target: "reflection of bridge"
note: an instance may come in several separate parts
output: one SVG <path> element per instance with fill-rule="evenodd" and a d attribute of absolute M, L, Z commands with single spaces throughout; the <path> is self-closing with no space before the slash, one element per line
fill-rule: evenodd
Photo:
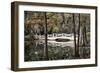
<path fill-rule="evenodd" d="M 57 46 L 66 47 L 67 46 L 74 47 L 74 41 L 62 42 L 52 41 L 48 41 L 48 45 L 53 46 Z"/>
<path fill-rule="evenodd" d="M 65 39 L 74 40 L 74 35 L 72 34 L 60 33 L 62 34 L 53 33 L 55 34 L 48 34 L 48 40 L 52 40 L 59 39 Z M 77 40 L 77 36 L 76 34 L 76 38 Z"/>

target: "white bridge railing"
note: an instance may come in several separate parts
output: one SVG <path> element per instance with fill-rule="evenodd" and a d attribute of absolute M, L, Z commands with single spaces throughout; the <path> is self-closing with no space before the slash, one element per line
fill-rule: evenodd
<path fill-rule="evenodd" d="M 69 34 L 63 33 L 59 34 L 55 33 L 57 34 L 54 33 L 52 34 L 48 34 L 48 39 L 51 40 L 55 40 L 56 38 L 67 39 L 74 40 L 74 35 L 73 34 Z M 76 36 L 76 41 L 77 39 L 77 34 Z"/>
<path fill-rule="evenodd" d="M 63 37 L 61 36 L 65 37 L 69 37 L 73 36 L 73 34 L 69 34 L 63 33 L 59 34 L 61 33 L 54 33 L 52 34 L 48 34 L 48 37 Z"/>

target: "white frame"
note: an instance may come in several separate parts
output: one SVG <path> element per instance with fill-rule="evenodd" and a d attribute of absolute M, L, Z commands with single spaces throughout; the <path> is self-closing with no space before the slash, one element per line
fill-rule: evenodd
<path fill-rule="evenodd" d="M 55 66 L 70 65 L 76 65 L 80 64 L 78 65 L 87 64 L 95 64 L 95 48 L 94 50 L 95 46 L 95 42 L 92 41 L 95 41 L 95 34 L 94 36 L 95 32 L 95 17 L 94 13 L 95 15 L 95 10 L 78 8 L 69 8 L 65 7 L 67 8 L 52 7 L 38 6 L 33 6 L 35 5 L 31 6 L 27 6 L 21 5 L 19 7 L 19 17 L 20 15 L 19 20 L 19 68 L 35 67 L 42 67 Z M 24 41 L 24 11 L 35 11 L 50 12 L 59 12 L 74 13 L 86 13 L 90 14 L 91 17 L 90 18 L 91 28 L 90 26 L 91 30 L 91 44 L 94 44 L 92 45 L 91 46 L 91 55 L 90 59 L 86 59 L 72 60 L 64 60 L 50 61 L 43 61 L 35 62 L 37 61 L 29 62 L 24 62 L 24 43 L 23 45 Z"/>

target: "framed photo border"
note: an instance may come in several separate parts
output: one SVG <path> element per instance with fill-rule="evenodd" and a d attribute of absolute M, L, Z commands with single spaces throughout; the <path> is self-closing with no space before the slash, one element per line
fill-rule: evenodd
<path fill-rule="evenodd" d="M 29 2 L 24 2 L 14 1 L 16 2 L 12 2 L 11 5 L 11 70 L 16 71 L 21 71 L 36 70 L 42 70 L 53 69 L 68 68 L 75 68 L 86 67 L 90 67 L 97 66 L 97 59 L 98 61 L 97 56 L 97 32 L 98 34 L 97 29 L 97 6 L 91 6 L 79 5 L 75 5 L 61 4 L 57 4 L 43 3 Z M 77 65 L 73 65 L 67 66 L 69 65 L 65 66 L 67 65 L 61 66 L 54 66 L 50 67 L 52 66 L 48 67 L 43 67 L 29 68 L 21 68 L 17 67 L 19 66 L 19 61 L 18 63 L 19 58 L 18 57 L 19 53 L 18 50 L 19 52 L 18 47 L 19 45 L 18 44 L 19 40 L 18 39 L 19 32 L 17 31 L 19 31 L 18 24 L 18 17 L 19 19 L 18 13 L 19 9 L 18 6 L 20 5 L 28 5 L 43 6 L 58 7 L 62 7 L 67 8 L 65 7 L 72 8 L 78 8 L 91 9 L 95 9 L 95 64 L 91 64 Z"/>

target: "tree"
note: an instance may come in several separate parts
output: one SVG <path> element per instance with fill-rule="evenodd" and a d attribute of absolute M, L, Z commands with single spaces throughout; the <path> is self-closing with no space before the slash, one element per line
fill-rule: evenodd
<path fill-rule="evenodd" d="M 75 18 L 75 14 L 73 14 L 73 24 L 74 28 L 73 26 L 74 39 L 74 44 L 75 52 L 75 56 L 76 58 L 79 57 L 79 48 L 77 48 L 76 39 L 76 27 Z M 80 26 L 79 24 L 79 28 L 80 30 Z M 80 18 L 79 17 L 79 19 L 80 19 Z M 78 35 L 78 37 L 79 37 L 79 36 Z"/>
<path fill-rule="evenodd" d="M 87 32 L 86 27 L 90 24 L 88 22 L 89 18 L 88 17 L 90 16 L 82 14 L 81 15 L 80 24 L 81 22 L 80 31 L 80 41 L 81 39 L 80 44 L 82 46 L 86 46 L 87 44 Z M 89 29 L 88 28 L 88 30 L 89 30 Z"/>
<path fill-rule="evenodd" d="M 80 43 L 79 45 L 80 37 L 80 13 L 78 17 L 79 19 L 78 30 L 78 35 L 77 46 L 77 51 L 78 55 L 76 56 L 79 56 L 79 47 Z"/>
<path fill-rule="evenodd" d="M 48 49 L 46 44 L 47 42 L 47 19 L 46 12 L 44 12 L 44 19 L 45 31 L 44 30 L 45 34 L 45 41 L 44 54 L 44 59 L 48 60 Z"/>

